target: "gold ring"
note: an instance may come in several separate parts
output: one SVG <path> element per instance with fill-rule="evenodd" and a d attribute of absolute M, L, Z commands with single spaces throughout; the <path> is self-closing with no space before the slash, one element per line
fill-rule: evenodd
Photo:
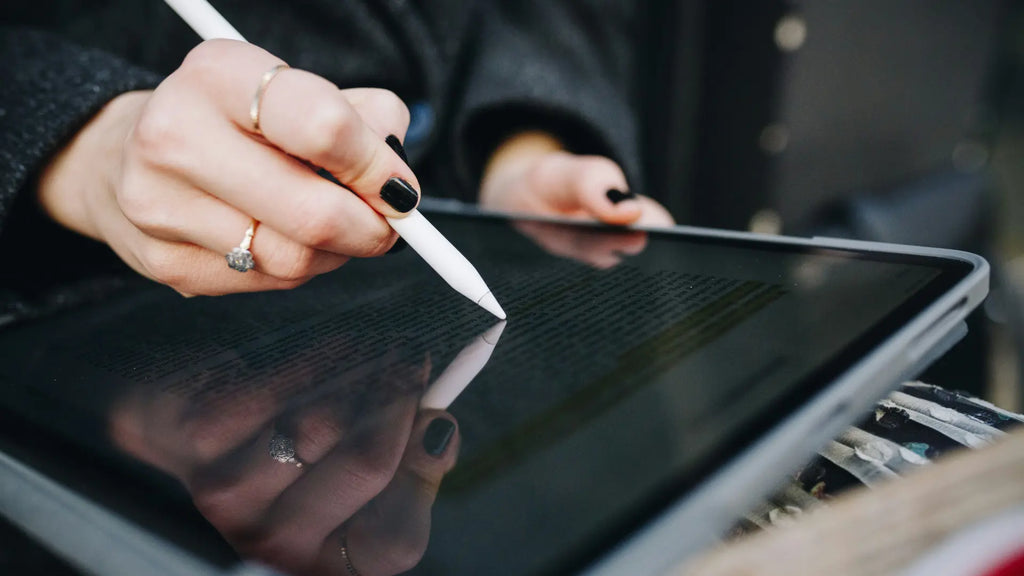
<path fill-rule="evenodd" d="M 360 572 L 353 565 L 350 558 L 347 546 L 347 534 L 343 534 L 341 537 L 340 551 L 347 571 L 350 576 L 361 576 Z"/>
<path fill-rule="evenodd" d="M 252 240 L 259 221 L 252 219 L 239 246 L 235 248 L 230 252 L 225 255 L 229 267 L 240 272 L 246 272 L 254 268 L 254 258 L 250 248 Z"/>
<path fill-rule="evenodd" d="M 260 111 L 263 97 L 269 84 L 278 73 L 282 70 L 288 68 L 287 64 L 282 63 L 274 66 L 265 72 L 262 76 L 258 87 L 252 99 L 250 106 L 250 117 L 254 131 L 258 134 L 262 134 L 260 126 Z"/>

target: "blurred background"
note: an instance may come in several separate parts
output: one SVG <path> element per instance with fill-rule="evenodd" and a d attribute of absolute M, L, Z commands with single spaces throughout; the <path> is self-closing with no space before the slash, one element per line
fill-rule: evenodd
<path fill-rule="evenodd" d="M 769 233 L 833 236 L 957 248 L 984 254 L 993 265 L 993 288 L 989 302 L 969 321 L 970 335 L 921 378 L 933 383 L 979 395 L 1011 410 L 1022 411 L 1024 332 L 1024 70 L 1024 2 L 1013 0 L 828 0 L 806 1 L 681 0 L 647 4 L 643 86 L 647 192 L 663 200 L 680 222 Z"/>

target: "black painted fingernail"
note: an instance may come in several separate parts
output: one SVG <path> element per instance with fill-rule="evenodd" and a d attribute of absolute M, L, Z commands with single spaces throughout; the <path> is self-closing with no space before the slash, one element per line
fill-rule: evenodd
<path fill-rule="evenodd" d="M 430 422 L 425 432 L 423 443 L 425 451 L 431 456 L 440 457 L 445 451 L 455 431 L 455 424 L 448 419 L 439 417 Z"/>
<path fill-rule="evenodd" d="M 406 241 L 403 238 L 399 237 L 390 249 L 385 254 L 390 255 L 396 254 L 404 250 L 408 245 Z"/>
<path fill-rule="evenodd" d="M 391 177 L 382 188 L 380 194 L 381 198 L 396 210 L 402 213 L 408 213 L 416 207 L 419 196 L 418 192 L 406 181 L 397 177 Z"/>
<path fill-rule="evenodd" d="M 606 195 L 613 204 L 617 204 L 623 201 L 636 198 L 636 194 L 631 191 L 626 191 L 624 192 L 618 189 L 609 189 L 606 193 Z"/>
<path fill-rule="evenodd" d="M 323 178 L 334 183 L 335 184 L 341 186 L 342 184 L 329 171 L 323 168 L 317 168 L 316 173 Z"/>
<path fill-rule="evenodd" d="M 399 139 L 394 135 L 389 135 L 385 140 L 388 146 L 408 165 L 409 163 L 404 147 Z"/>

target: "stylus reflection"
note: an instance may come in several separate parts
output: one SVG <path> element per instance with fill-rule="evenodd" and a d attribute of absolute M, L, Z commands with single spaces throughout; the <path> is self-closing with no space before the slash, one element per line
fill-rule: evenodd
<path fill-rule="evenodd" d="M 498 322 L 469 342 L 438 377 L 427 389 L 421 399 L 420 404 L 421 409 L 446 410 L 468 386 L 488 362 L 506 325 L 506 320 Z"/>
<path fill-rule="evenodd" d="M 195 370 L 171 380 L 134 387 L 116 401 L 109 416 L 112 441 L 124 451 L 181 481 L 199 511 L 239 553 L 289 574 L 346 574 L 348 561 L 362 574 L 395 574 L 414 568 L 427 548 L 434 499 L 445 475 L 454 467 L 461 442 L 458 423 L 445 409 L 485 366 L 506 324 L 502 321 L 488 328 L 468 342 L 428 390 L 432 356 L 448 356 L 462 337 L 413 339 L 388 332 L 367 345 L 366 324 L 355 323 L 330 335 L 311 330 L 299 333 L 289 344 L 302 353 L 269 358 L 245 351 L 234 354 L 215 370 Z M 226 387 L 225 374 L 245 374 L 245 385 Z"/>

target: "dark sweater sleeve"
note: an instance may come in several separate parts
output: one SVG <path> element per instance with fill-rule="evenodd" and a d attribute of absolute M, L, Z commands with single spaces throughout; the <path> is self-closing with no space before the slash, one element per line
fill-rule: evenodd
<path fill-rule="evenodd" d="M 36 177 L 49 158 L 57 151 L 106 103 L 117 95 L 130 90 L 155 87 L 160 81 L 159 76 L 131 65 L 121 59 L 98 50 L 83 48 L 41 31 L 0 27 L 0 155 L 0 237 L 18 206 L 19 218 L 28 215 L 19 213 L 30 203 L 19 197 L 29 193 Z"/>
<path fill-rule="evenodd" d="M 462 182 L 474 191 L 488 155 L 503 138 L 522 128 L 539 128 L 556 134 L 573 153 L 608 155 L 622 166 L 632 187 L 641 188 L 636 111 L 632 103 L 635 80 L 636 10 L 632 2 L 616 0 L 562 0 L 542 1 L 500 0 L 484 3 L 468 45 L 468 55 L 462 71 L 465 80 L 453 116 L 453 152 Z"/>
<path fill-rule="evenodd" d="M 109 100 L 126 91 L 152 87 L 159 83 L 160 76 L 135 67 L 112 55 L 98 50 L 79 47 L 49 33 L 21 28 L 0 27 L 0 263 L 0 326 L 71 305 L 95 294 L 106 294 L 108 286 L 124 267 L 106 246 L 66 230 L 45 216 L 36 203 L 34 190 L 39 173 L 53 155 Z"/>

